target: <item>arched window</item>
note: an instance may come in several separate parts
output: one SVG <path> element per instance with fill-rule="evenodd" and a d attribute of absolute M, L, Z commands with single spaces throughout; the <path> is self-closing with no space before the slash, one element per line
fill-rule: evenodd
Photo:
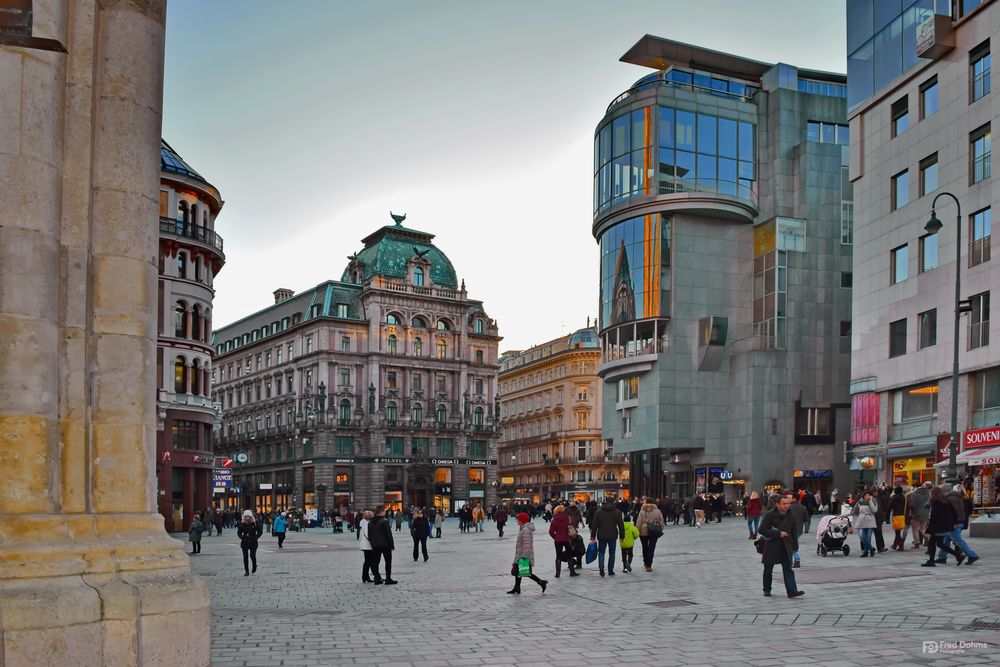
<path fill-rule="evenodd" d="M 437 407 L 437 411 L 436 416 L 438 425 L 442 426 L 445 424 L 447 415 L 447 407 L 443 404 L 439 404 Z"/>
<path fill-rule="evenodd" d="M 442 359 L 447 359 L 447 342 L 443 340 L 438 340 L 436 345 L 437 347 L 437 358 Z"/>
<path fill-rule="evenodd" d="M 483 333 L 484 329 L 484 322 L 482 318 L 477 318 L 474 322 L 474 333 Z"/>
<path fill-rule="evenodd" d="M 397 354 L 397 339 L 395 335 L 389 334 L 387 341 L 387 348 L 388 354 L 393 355 Z"/>
<path fill-rule="evenodd" d="M 482 407 L 477 407 L 473 414 L 473 421 L 474 429 L 478 431 L 483 429 L 484 425 L 484 411 Z"/>
<path fill-rule="evenodd" d="M 399 323 L 398 317 L 393 313 L 388 313 L 385 320 L 386 324 L 394 325 L 398 325 Z"/>
<path fill-rule="evenodd" d="M 199 220 L 199 209 L 197 204 L 192 204 L 191 209 L 191 223 L 188 227 L 187 233 L 194 238 L 196 235 L 196 228 L 198 224 Z"/>
<path fill-rule="evenodd" d="M 191 316 L 191 338 L 195 340 L 202 340 L 201 326 L 202 322 L 200 305 L 197 304 L 193 306 Z"/>
<path fill-rule="evenodd" d="M 178 276 L 182 278 L 186 278 L 187 270 L 187 256 L 185 252 L 179 252 L 177 256 L 177 272 Z"/>
<path fill-rule="evenodd" d="M 180 231 L 183 233 L 184 225 L 188 220 L 188 207 L 186 202 L 179 199 L 176 219 L 179 224 Z"/>
<path fill-rule="evenodd" d="M 419 426 L 422 422 L 423 413 L 421 404 L 418 403 L 413 405 L 412 412 L 412 419 L 415 425 Z"/>
<path fill-rule="evenodd" d="M 175 325 L 175 337 L 180 338 L 186 337 L 186 324 L 187 314 L 185 302 L 180 301 L 176 304 L 174 313 Z"/>
<path fill-rule="evenodd" d="M 203 341 L 208 343 L 211 330 L 212 332 L 211 321 L 211 310 L 206 307 L 204 315 L 204 326 L 203 333 L 204 331 Z"/>
<path fill-rule="evenodd" d="M 194 280 L 200 282 L 202 279 L 202 261 L 196 257 L 193 262 L 194 274 Z"/>
<path fill-rule="evenodd" d="M 386 419 L 389 425 L 394 426 L 397 420 L 397 407 L 395 402 L 390 401 L 386 405 Z"/>
<path fill-rule="evenodd" d="M 191 381 L 191 393 L 195 395 L 202 395 L 201 378 L 201 369 L 199 360 L 195 359 L 192 364 Z"/>
<path fill-rule="evenodd" d="M 610 471 L 606 473 L 605 473 L 603 477 L 603 481 L 617 481 L 617 477 L 615 473 Z"/>
<path fill-rule="evenodd" d="M 444 331 L 450 330 L 450 326 L 448 322 L 443 319 L 439 319 L 436 324 L 436 329 Z"/>
<path fill-rule="evenodd" d="M 422 339 L 419 337 L 415 337 L 413 343 L 413 354 L 416 356 L 422 356 Z"/>
<path fill-rule="evenodd" d="M 187 369 L 185 359 L 182 355 L 175 358 L 175 394 L 181 394 L 186 393 L 187 377 Z"/>
<path fill-rule="evenodd" d="M 416 267 L 413 272 L 413 284 L 416 286 L 424 286 L 424 272 L 422 268 Z"/>
<path fill-rule="evenodd" d="M 351 402 L 347 399 L 343 399 L 340 403 L 340 410 L 339 415 L 340 425 L 349 425 L 351 421 Z"/>
<path fill-rule="evenodd" d="M 414 328 L 425 329 L 427 328 L 427 323 L 424 318 L 420 316 L 415 316 L 412 321 L 412 325 Z"/>

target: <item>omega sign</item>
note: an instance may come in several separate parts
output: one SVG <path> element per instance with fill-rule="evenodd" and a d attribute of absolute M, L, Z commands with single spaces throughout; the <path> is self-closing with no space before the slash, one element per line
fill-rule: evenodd
<path fill-rule="evenodd" d="M 963 442 L 965 449 L 981 447 L 992 446 L 1000 444 L 1000 427 L 991 427 L 991 428 L 968 431 L 964 433 Z"/>

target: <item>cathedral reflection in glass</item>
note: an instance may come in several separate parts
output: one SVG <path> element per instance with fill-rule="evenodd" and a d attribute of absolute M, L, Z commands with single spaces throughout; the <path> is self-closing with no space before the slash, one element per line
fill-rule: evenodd
<path fill-rule="evenodd" d="M 670 218 L 666 214 L 654 213 L 621 221 L 605 231 L 600 238 L 601 268 L 600 298 L 601 328 L 643 319 L 669 317 L 670 265 Z"/>

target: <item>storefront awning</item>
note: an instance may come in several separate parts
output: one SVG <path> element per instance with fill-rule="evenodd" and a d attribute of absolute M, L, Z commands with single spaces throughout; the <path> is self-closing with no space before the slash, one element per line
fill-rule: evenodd
<path fill-rule="evenodd" d="M 995 465 L 1000 465 L 1000 447 L 983 447 L 966 450 L 956 457 L 956 462 L 974 466 Z"/>

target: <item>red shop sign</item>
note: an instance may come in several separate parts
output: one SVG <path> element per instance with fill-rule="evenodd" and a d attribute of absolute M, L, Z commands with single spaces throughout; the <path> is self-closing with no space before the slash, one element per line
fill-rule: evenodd
<path fill-rule="evenodd" d="M 988 428 L 968 431 L 964 433 L 963 441 L 964 449 L 983 447 L 990 447 L 1000 445 L 1000 425 Z"/>

